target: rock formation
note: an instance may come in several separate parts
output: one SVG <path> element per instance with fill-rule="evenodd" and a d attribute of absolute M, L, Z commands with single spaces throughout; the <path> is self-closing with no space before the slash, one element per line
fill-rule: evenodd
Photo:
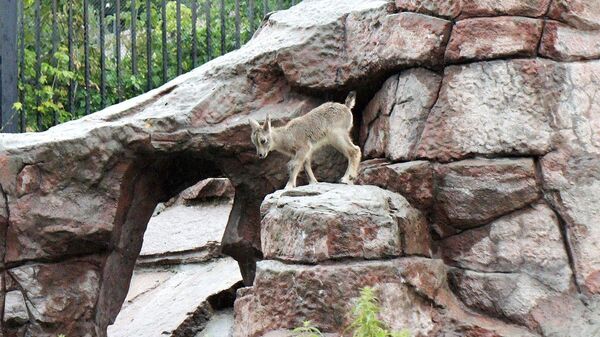
<path fill-rule="evenodd" d="M 421 224 L 425 215 L 410 205 L 401 195 L 373 186 L 353 186 L 321 184 L 297 188 L 291 191 L 279 191 L 267 197 L 263 205 L 262 245 L 266 260 L 259 262 L 256 278 L 253 287 L 239 290 L 235 306 L 236 319 L 234 337 L 259 337 L 274 331 L 301 326 L 303 321 L 308 320 L 325 332 L 342 334 L 351 319 L 349 314 L 361 288 L 371 286 L 377 290 L 381 299 L 381 319 L 393 330 L 409 329 L 414 336 L 450 336 L 463 335 L 535 336 L 525 329 L 496 320 L 489 319 L 463 309 L 449 288 L 447 277 L 449 269 L 442 260 L 428 258 L 431 243 L 427 231 Z M 419 249 L 409 249 L 417 242 Z"/>
<path fill-rule="evenodd" d="M 416 271 L 435 269 L 446 294 L 458 297 L 440 317 L 452 329 L 461 327 L 451 312 L 472 311 L 491 324 L 499 321 L 532 336 L 598 336 L 598 298 L 600 294 L 600 212 L 600 107 L 597 93 L 600 88 L 600 4 L 595 0 L 483 0 L 395 0 L 306 0 L 289 10 L 270 14 L 248 45 L 200 67 L 151 92 L 83 118 L 37 134 L 0 135 L 0 274 L 3 332 L 9 336 L 105 336 L 106 326 L 113 321 L 123 303 L 146 225 L 156 206 L 205 177 L 227 176 L 236 190 L 233 208 L 223 239 L 223 251 L 238 260 L 247 285 L 253 282 L 256 260 L 261 259 L 260 205 L 265 196 L 283 186 L 286 175 L 281 154 L 259 162 L 249 138 L 248 116 L 262 121 L 269 112 L 276 126 L 328 100 L 342 100 L 349 90 L 357 90 L 356 129 L 366 160 L 360 181 L 402 194 L 412 210 L 422 212 L 430 229 L 432 255 L 445 261 L 413 258 Z M 344 172 L 345 160 L 327 149 L 314 159 L 315 172 L 322 181 L 334 181 Z M 394 279 L 409 272 L 405 262 L 387 262 L 378 269 L 378 277 Z M 256 283 L 265 282 L 290 266 L 282 262 L 262 262 Z M 301 279 L 311 267 L 326 279 L 336 275 L 312 265 L 289 272 Z M 337 249 L 321 251 L 315 261 L 338 255 Z M 484 330 L 471 329 L 464 336 L 495 335 Z M 369 261 L 338 268 L 356 268 L 381 262 Z M 27 324 L 14 328 L 24 320 L 23 301 L 27 310 Z M 395 255 L 400 250 L 378 247 Z"/>
<path fill-rule="evenodd" d="M 200 337 L 205 336 L 204 330 L 210 329 L 217 319 L 226 320 L 230 325 L 220 323 L 221 333 L 210 335 L 227 337 L 227 329 L 232 330 L 233 322 L 233 304 L 235 292 L 242 284 L 238 265 L 235 260 L 220 254 L 220 241 L 223 235 L 232 206 L 233 196 L 233 189 L 228 179 L 222 178 L 210 178 L 201 181 L 168 201 L 166 207 L 160 203 L 151 219 L 144 234 L 144 242 L 137 260 L 127 297 L 114 323 L 108 327 L 108 337 L 153 336 L 176 337 Z"/>

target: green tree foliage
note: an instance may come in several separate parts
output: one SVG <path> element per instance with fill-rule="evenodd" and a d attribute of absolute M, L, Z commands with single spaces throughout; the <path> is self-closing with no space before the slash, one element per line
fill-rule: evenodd
<path fill-rule="evenodd" d="M 35 17 L 35 0 L 22 0 L 24 8 L 24 70 L 25 81 L 19 84 L 22 100 L 14 105 L 17 110 L 25 112 L 28 131 L 37 131 L 36 114 L 41 114 L 43 129 L 50 127 L 55 119 L 60 123 L 83 116 L 85 112 L 86 100 L 84 58 L 84 28 L 83 1 L 73 1 L 73 68 L 69 71 L 68 28 L 69 0 L 58 0 L 58 12 L 56 16 L 59 34 L 56 52 L 52 53 L 53 47 L 52 14 L 51 1 L 41 1 L 41 23 L 40 27 L 41 77 L 36 81 L 37 63 Z M 137 0 L 135 9 L 136 27 L 137 71 L 132 70 L 132 40 L 131 35 L 132 15 L 131 0 L 121 0 L 120 22 L 115 22 L 115 0 L 105 0 L 104 32 L 105 36 L 104 49 L 100 44 L 100 0 L 89 0 L 89 20 L 90 103 L 92 113 L 103 108 L 101 94 L 101 53 L 103 49 L 106 57 L 104 107 L 138 95 L 146 91 L 147 75 L 146 0 Z M 219 0 L 197 0 L 198 6 L 196 28 L 197 50 L 197 66 L 209 61 L 207 42 L 207 30 L 211 36 L 211 56 L 216 57 L 221 56 L 221 20 Z M 152 87 L 163 85 L 162 0 L 151 0 L 151 19 L 152 53 L 151 57 Z M 176 1 L 169 0 L 166 6 L 167 28 L 167 80 L 177 76 L 177 20 Z M 181 0 L 181 35 L 182 71 L 186 72 L 192 70 L 192 0 Z M 251 27 L 249 19 L 249 1 L 241 0 L 240 4 L 241 24 L 241 44 L 251 39 L 252 27 L 257 28 L 262 20 L 264 8 L 262 0 L 254 0 L 254 21 Z M 225 0 L 225 53 L 235 49 L 235 0 Z M 121 27 L 121 53 L 120 82 L 117 78 L 116 61 L 116 24 Z M 268 11 L 278 8 L 280 1 L 285 9 L 291 5 L 291 0 L 267 0 Z M 72 81 L 74 90 L 72 112 L 69 105 L 69 86 Z M 206 23 L 206 1 L 210 3 L 210 25 Z"/>

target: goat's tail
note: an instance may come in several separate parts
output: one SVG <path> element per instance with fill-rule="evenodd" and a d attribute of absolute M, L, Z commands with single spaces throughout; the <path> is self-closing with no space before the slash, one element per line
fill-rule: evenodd
<path fill-rule="evenodd" d="M 355 91 L 351 91 L 348 95 L 345 101 L 345 104 L 349 109 L 353 109 L 355 105 L 356 99 L 356 93 Z"/>

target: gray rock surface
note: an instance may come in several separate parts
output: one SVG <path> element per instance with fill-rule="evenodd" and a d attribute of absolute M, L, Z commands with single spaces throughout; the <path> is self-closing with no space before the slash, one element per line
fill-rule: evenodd
<path fill-rule="evenodd" d="M 108 330 L 108 337 L 129 336 L 195 336 L 198 330 L 198 336 L 227 337 L 232 327 L 233 316 L 231 308 L 219 311 L 210 302 L 211 297 L 227 291 L 242 280 L 237 264 L 232 258 L 225 258 L 219 253 L 221 240 L 232 206 L 228 199 L 220 197 L 198 198 L 197 195 L 213 195 L 215 190 L 219 196 L 227 195 L 227 185 L 224 180 L 207 179 L 183 191 L 156 215 L 151 218 L 144 236 L 144 243 L 134 271 L 125 302 L 115 322 Z M 189 205 L 187 200 L 193 200 Z"/>
<path fill-rule="evenodd" d="M 214 313 L 210 320 L 208 322 L 204 330 L 196 335 L 195 337 L 233 337 L 234 315 L 233 309 L 227 309 Z"/>
<path fill-rule="evenodd" d="M 23 295 L 20 291 L 14 290 L 6 293 L 4 300 L 4 324 L 14 327 L 15 326 L 22 326 L 30 320 L 29 315 Z"/>
<path fill-rule="evenodd" d="M 521 208 L 540 198 L 540 190 L 536 180 L 535 165 L 533 159 L 518 158 L 514 159 L 473 159 L 435 166 L 436 193 L 435 197 L 436 221 L 442 223 L 446 223 L 458 229 L 466 229 L 485 224 L 500 216 Z"/>
<path fill-rule="evenodd" d="M 213 202 L 190 206 L 181 205 L 177 205 L 167 208 L 158 215 L 151 218 L 144 234 L 144 242 L 140 254 L 142 257 L 150 255 L 164 255 L 173 253 L 193 250 L 205 246 L 210 242 L 220 242 L 223 236 L 232 204 L 226 201 L 224 202 Z"/>
<path fill-rule="evenodd" d="M 288 190 L 280 190 L 266 197 L 262 205 L 262 225 L 261 232 L 262 250 L 266 259 L 276 259 L 294 262 L 310 263 L 347 258 L 378 259 L 408 255 L 430 256 L 430 241 L 428 224 L 422 213 L 410 205 L 407 200 L 400 195 L 372 186 L 358 186 L 319 183 Z"/>
<path fill-rule="evenodd" d="M 148 336 L 160 336 L 164 334 L 171 336 L 174 331 L 212 295 L 228 289 L 241 280 L 237 263 L 232 258 L 224 258 L 203 264 L 193 264 L 174 267 L 166 276 L 161 269 L 157 272 L 151 271 L 141 272 L 148 275 L 134 277 L 134 282 L 143 282 L 145 285 L 133 284 L 132 288 L 137 290 L 135 296 L 128 300 L 123 307 L 114 324 L 108 327 L 108 336 L 113 337 Z M 143 292 L 140 288 L 144 288 Z"/>
<path fill-rule="evenodd" d="M 441 77 L 433 72 L 422 68 L 418 68 L 405 71 L 388 79 L 380 90 L 369 103 L 363 113 L 363 121 L 361 131 L 361 141 L 364 148 L 365 157 L 378 157 L 385 156 L 391 160 L 409 160 L 414 158 L 417 143 L 419 142 L 424 123 L 427 119 L 430 110 L 436 101 L 441 83 Z"/>
<path fill-rule="evenodd" d="M 596 206 L 600 204 L 600 156 L 592 154 L 574 156 L 569 153 L 561 153 L 557 152 L 544 157 L 541 162 L 544 186 L 547 192 L 547 197 L 560 216 L 563 223 L 569 250 L 572 255 L 577 284 L 585 294 L 600 295 L 600 256 L 594 253 L 600 248 L 600 209 Z"/>

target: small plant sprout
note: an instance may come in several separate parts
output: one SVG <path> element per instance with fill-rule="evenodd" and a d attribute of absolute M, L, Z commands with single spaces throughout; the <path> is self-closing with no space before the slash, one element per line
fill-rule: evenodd
<path fill-rule="evenodd" d="M 410 333 L 408 330 L 404 330 L 397 332 L 393 332 L 388 329 L 384 323 L 380 320 L 378 316 L 380 312 L 379 300 L 376 296 L 374 288 L 366 287 L 361 290 L 359 299 L 352 312 L 353 320 L 346 331 L 351 331 L 353 337 L 410 337 Z"/>
<path fill-rule="evenodd" d="M 294 335 L 298 337 L 323 337 L 323 335 L 320 330 L 313 325 L 311 321 L 304 321 L 302 326 L 298 327 L 293 330 Z"/>

